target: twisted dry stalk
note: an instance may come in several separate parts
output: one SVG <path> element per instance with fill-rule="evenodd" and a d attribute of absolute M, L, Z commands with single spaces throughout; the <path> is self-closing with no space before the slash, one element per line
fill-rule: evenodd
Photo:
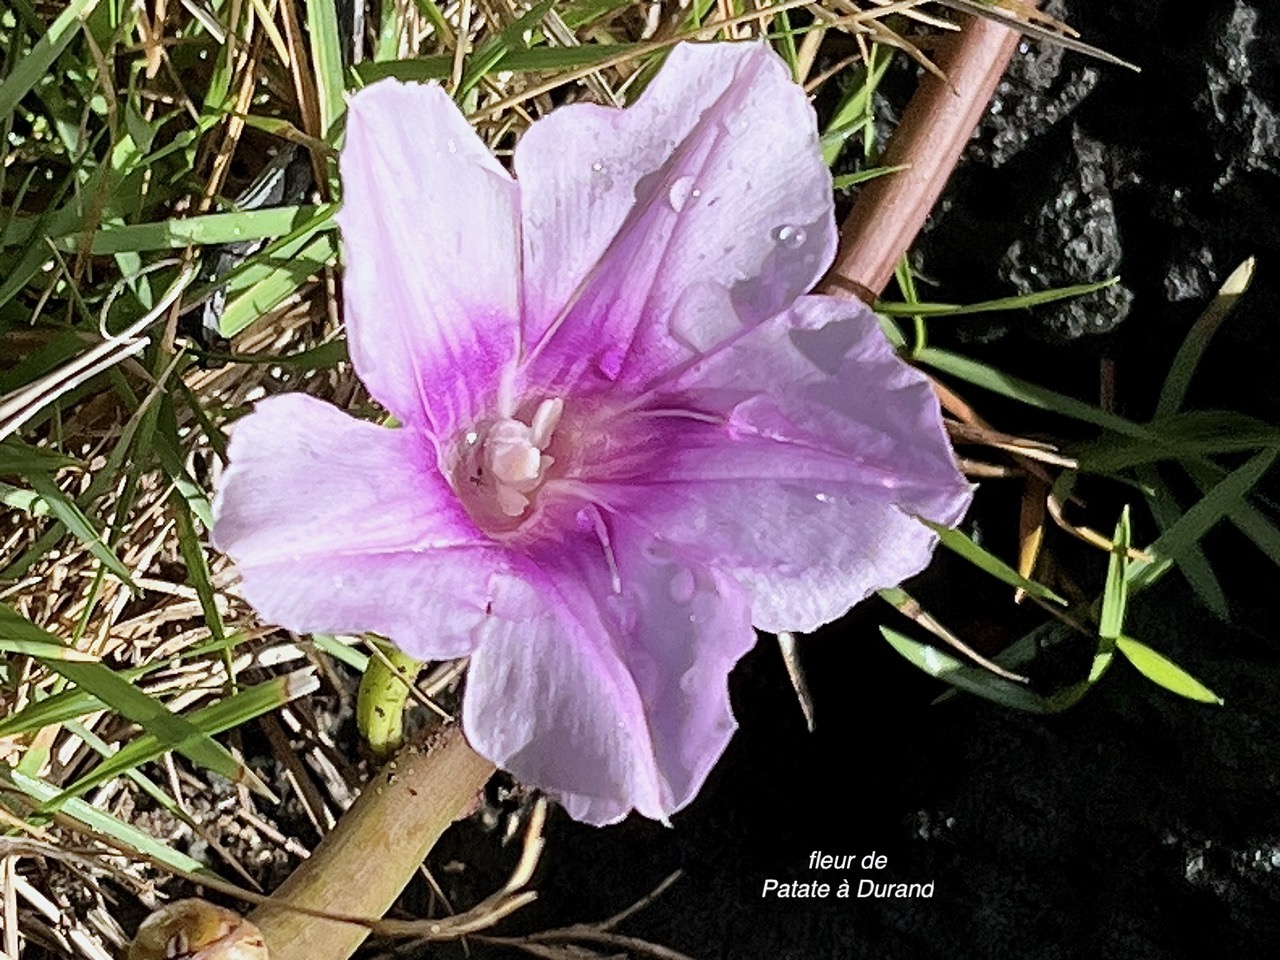
<path fill-rule="evenodd" d="M 290 906 L 345 916 L 380 916 L 391 906 L 445 828 L 469 809 L 494 767 L 468 747 L 460 732 L 454 728 L 429 747 L 404 750 L 370 784 L 321 845 L 251 917 L 269 945 L 271 960 L 346 960 L 367 935 L 366 927 L 298 912 Z M 975 18 L 950 39 L 938 58 L 948 81 L 926 75 L 888 146 L 883 164 L 906 164 L 910 169 L 867 185 L 842 229 L 840 255 L 823 285 L 824 292 L 857 296 L 870 302 L 881 292 L 936 201 L 1018 44 L 1018 33 L 991 21 Z"/>

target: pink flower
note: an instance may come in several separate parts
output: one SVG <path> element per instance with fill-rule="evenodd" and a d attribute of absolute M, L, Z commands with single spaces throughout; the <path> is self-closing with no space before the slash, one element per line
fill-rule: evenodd
<path fill-rule="evenodd" d="M 404 424 L 387 430 L 299 393 L 267 399 L 236 428 L 216 505 L 215 542 L 239 564 L 245 596 L 264 618 L 297 632 L 379 632 L 421 659 L 471 656 L 464 702 L 464 730 L 477 751 L 558 798 L 575 818 L 603 825 L 635 811 L 662 820 L 691 801 L 735 729 L 726 686 L 729 669 L 754 644 L 754 630 L 810 630 L 926 566 L 936 539 L 914 516 L 954 525 L 970 503 L 927 381 L 893 354 L 870 311 L 855 302 L 805 295 L 832 261 L 836 243 L 830 177 L 820 157 L 814 114 L 782 62 L 763 44 L 681 45 L 636 104 L 623 111 L 585 104 L 562 107 L 530 128 L 515 151 L 514 179 L 484 146 L 439 86 L 379 82 L 351 98 L 343 158 L 346 321 L 353 364 L 372 395 Z"/>

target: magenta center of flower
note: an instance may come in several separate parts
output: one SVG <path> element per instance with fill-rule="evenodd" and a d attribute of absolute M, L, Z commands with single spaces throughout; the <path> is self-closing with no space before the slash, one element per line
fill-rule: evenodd
<path fill-rule="evenodd" d="M 502 535 L 518 529 L 531 508 L 534 499 L 555 459 L 546 453 L 564 410 L 564 401 L 558 397 L 542 400 L 527 421 L 515 418 L 501 418 L 478 425 L 463 436 L 453 472 L 454 487 L 462 503 L 479 526 L 492 535 Z"/>

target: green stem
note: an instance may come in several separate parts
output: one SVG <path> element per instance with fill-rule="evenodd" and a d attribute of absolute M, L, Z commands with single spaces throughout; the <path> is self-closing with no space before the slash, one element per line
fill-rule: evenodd
<path fill-rule="evenodd" d="M 428 744 L 407 746 L 388 762 L 312 854 L 249 918 L 262 932 L 272 960 L 347 960 L 369 933 L 364 926 L 340 920 L 318 919 L 288 906 L 345 916 L 380 917 L 391 907 L 446 827 L 469 811 L 495 767 L 472 750 L 457 727 L 447 729 Z"/>
<path fill-rule="evenodd" d="M 358 728 L 376 757 L 385 759 L 401 746 L 403 739 L 403 717 L 411 687 L 424 664 L 404 653 L 388 641 L 370 637 L 369 642 L 375 649 L 367 665 L 358 690 L 356 715 Z"/>

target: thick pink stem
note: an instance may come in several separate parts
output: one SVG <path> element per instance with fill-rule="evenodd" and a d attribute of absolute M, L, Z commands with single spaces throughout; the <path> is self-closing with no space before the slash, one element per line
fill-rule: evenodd
<path fill-rule="evenodd" d="M 904 171 L 873 180 L 864 187 L 842 228 L 838 258 L 823 284 L 823 292 L 856 296 L 870 304 L 880 295 L 932 209 L 983 114 L 1017 46 L 1020 34 L 991 20 L 971 17 L 960 32 L 947 37 L 935 58 L 948 81 L 926 73 L 888 145 L 881 164 L 908 166 Z"/>

